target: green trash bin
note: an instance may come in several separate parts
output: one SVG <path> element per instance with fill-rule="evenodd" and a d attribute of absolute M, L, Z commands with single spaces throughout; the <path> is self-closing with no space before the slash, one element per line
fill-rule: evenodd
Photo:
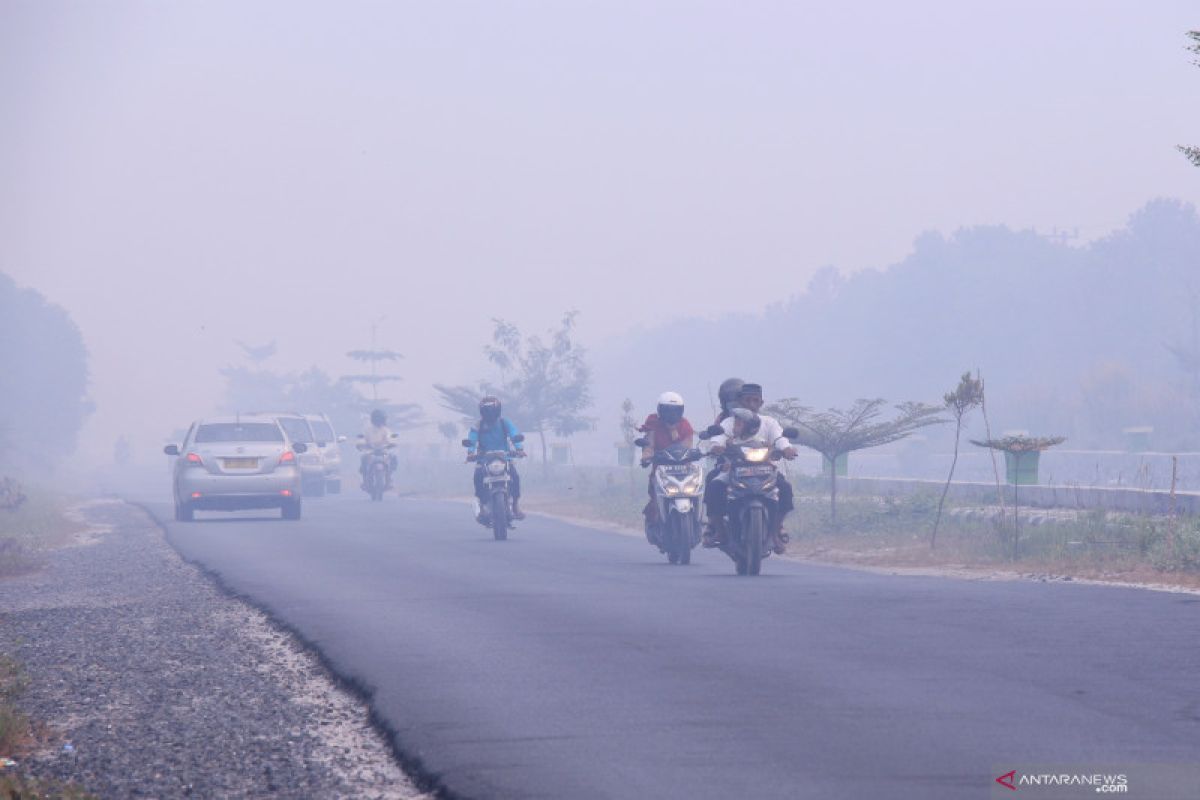
<path fill-rule="evenodd" d="M 1035 485 L 1039 484 L 1038 472 L 1040 452 L 1036 451 L 1016 452 L 1004 451 L 1006 467 L 1006 480 L 1009 485 Z"/>
<path fill-rule="evenodd" d="M 836 475 L 839 477 L 846 477 L 848 473 L 848 453 L 843 453 L 838 456 L 836 460 Z M 827 477 L 831 474 L 831 463 L 828 456 L 822 455 L 822 474 Z"/>

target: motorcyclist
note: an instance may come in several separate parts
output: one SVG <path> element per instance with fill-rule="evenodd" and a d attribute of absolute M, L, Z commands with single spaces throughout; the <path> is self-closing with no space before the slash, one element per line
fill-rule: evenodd
<path fill-rule="evenodd" d="M 524 455 L 522 443 L 514 440 L 520 432 L 509 419 L 501 416 L 501 402 L 497 397 L 489 395 L 479 400 L 480 421 L 468 432 L 468 460 L 480 452 L 495 451 L 514 452 L 520 456 Z M 512 461 L 512 457 L 508 457 L 510 479 L 509 492 L 512 502 L 513 517 L 518 520 L 526 518 L 519 506 L 520 490 L 520 477 Z M 478 463 L 474 472 L 475 495 L 479 503 L 478 515 L 487 499 L 483 481 L 483 465 Z"/>
<path fill-rule="evenodd" d="M 762 387 L 757 384 L 744 384 L 738 394 L 737 404 L 749 414 L 731 408 L 730 414 L 721 424 L 723 433 L 711 439 L 710 454 L 722 455 L 728 443 L 741 444 L 754 439 L 765 441 L 767 445 L 789 460 L 796 458 L 799 451 L 783 436 L 783 428 L 774 417 L 759 413 L 763 404 Z M 726 532 L 725 514 L 727 497 L 724 475 L 708 482 L 705 491 L 705 502 L 709 527 L 705 533 L 704 546 L 709 547 L 719 546 Z M 774 553 L 783 554 L 790 537 L 783 531 L 784 519 L 794 509 L 793 489 L 781 470 L 776 477 L 779 497 L 769 521 Z"/>
<path fill-rule="evenodd" d="M 373 409 L 370 415 L 370 424 L 362 435 L 363 442 L 359 445 L 364 451 L 360 460 L 360 473 L 363 479 L 362 489 L 366 491 L 366 473 L 368 460 L 373 450 L 381 450 L 386 449 L 394 435 L 387 426 L 386 413 L 380 409 Z M 392 475 L 397 465 L 397 460 L 394 454 L 389 453 L 388 487 L 390 488 Z"/>
<path fill-rule="evenodd" d="M 693 447 L 695 433 L 691 424 L 684 416 L 684 402 L 681 395 L 673 391 L 666 391 L 658 397 L 656 412 L 649 415 L 639 430 L 646 434 L 647 445 L 642 449 L 642 463 L 647 466 L 658 452 L 674 446 Z M 647 538 L 654 544 L 651 534 L 652 526 L 658 523 L 658 507 L 655 501 L 654 474 L 656 468 L 651 467 L 648 484 L 649 501 L 643 511 L 645 517 Z"/>

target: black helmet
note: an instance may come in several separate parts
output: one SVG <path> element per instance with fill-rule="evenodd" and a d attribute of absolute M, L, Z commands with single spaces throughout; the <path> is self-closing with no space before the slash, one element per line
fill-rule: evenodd
<path fill-rule="evenodd" d="M 669 425 L 674 425 L 680 422 L 684 413 L 684 400 L 677 392 L 669 391 L 664 393 L 658 398 L 657 407 L 657 413 L 660 420 Z"/>
<path fill-rule="evenodd" d="M 736 405 L 736 401 L 743 386 L 744 382 L 738 378 L 731 378 L 724 381 L 720 386 L 718 392 L 718 398 L 722 411 L 727 413 Z"/>
<path fill-rule="evenodd" d="M 489 423 L 493 423 L 499 419 L 501 412 L 501 402 L 497 397 L 489 395 L 482 398 L 479 403 L 479 410 L 481 419 L 485 422 Z"/>
<path fill-rule="evenodd" d="M 374 409 L 370 415 L 370 420 L 373 425 L 380 426 L 384 426 L 386 423 L 386 415 L 384 411 L 380 409 Z"/>

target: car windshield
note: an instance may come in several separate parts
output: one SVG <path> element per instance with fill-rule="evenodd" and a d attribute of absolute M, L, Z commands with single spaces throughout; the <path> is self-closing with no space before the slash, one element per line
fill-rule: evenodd
<path fill-rule="evenodd" d="M 245 423 L 212 423 L 200 425 L 196 433 L 195 443 L 242 442 L 284 442 L 284 436 L 277 425 L 265 422 L 247 422 Z"/>
<path fill-rule="evenodd" d="M 322 421 L 312 421 L 310 423 L 314 435 L 318 441 L 329 443 L 333 442 L 335 438 L 331 427 L 329 423 Z"/>
<path fill-rule="evenodd" d="M 312 433 L 307 421 L 299 418 L 294 418 L 282 417 L 279 421 L 287 435 L 293 442 L 305 443 L 309 443 L 313 441 Z"/>

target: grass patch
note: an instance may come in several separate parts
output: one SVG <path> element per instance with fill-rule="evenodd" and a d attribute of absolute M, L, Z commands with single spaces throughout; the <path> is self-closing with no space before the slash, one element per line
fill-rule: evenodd
<path fill-rule="evenodd" d="M 19 503 L 0 506 L 0 578 L 38 569 L 42 562 L 41 552 L 68 543 L 83 527 L 82 523 L 66 516 L 71 499 L 65 496 L 26 487 L 22 492 L 23 500 Z"/>

